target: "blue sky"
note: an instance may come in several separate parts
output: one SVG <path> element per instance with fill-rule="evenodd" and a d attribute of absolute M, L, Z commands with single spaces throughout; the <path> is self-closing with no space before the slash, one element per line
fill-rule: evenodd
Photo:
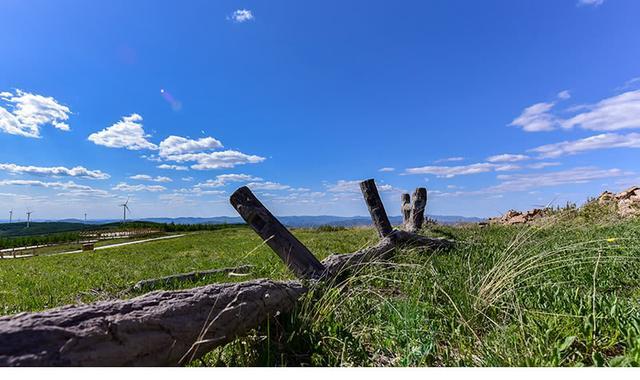
<path fill-rule="evenodd" d="M 423 185 L 429 189 L 429 214 L 486 216 L 553 203 L 580 202 L 607 189 L 617 192 L 640 181 L 638 161 L 640 144 L 640 2 L 631 0 L 429 1 L 114 1 L 104 2 L 4 0 L 0 4 L 0 206 L 22 219 L 27 209 L 35 210 L 33 218 L 120 217 L 120 202 L 130 196 L 133 217 L 236 215 L 227 198 L 236 187 L 248 184 L 275 213 L 282 215 L 366 215 L 356 181 L 373 176 L 381 189 L 389 214 L 398 215 L 400 193 Z"/>

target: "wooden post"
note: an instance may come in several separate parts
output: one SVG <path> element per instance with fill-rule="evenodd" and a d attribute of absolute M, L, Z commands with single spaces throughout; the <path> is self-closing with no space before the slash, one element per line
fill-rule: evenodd
<path fill-rule="evenodd" d="M 298 277 L 307 279 L 318 278 L 325 272 L 325 268 L 317 259 L 287 228 L 283 226 L 255 196 L 248 187 L 244 186 L 235 191 L 230 198 L 230 202 L 240 215 Z"/>
<path fill-rule="evenodd" d="M 383 238 L 389 235 L 393 230 L 388 218 L 382 202 L 379 195 L 377 188 L 373 179 L 369 179 L 360 183 L 360 187 L 369 210 L 373 223 L 379 234 Z"/>
<path fill-rule="evenodd" d="M 410 199 L 410 195 L 406 193 L 405 193 L 401 195 L 401 212 L 403 219 L 403 226 L 407 226 L 410 220 L 411 208 Z"/>
<path fill-rule="evenodd" d="M 412 204 L 411 209 L 409 229 L 411 231 L 417 231 L 422 227 L 424 220 L 424 214 L 427 202 L 427 193 L 426 188 L 416 188 L 413 194 Z"/>

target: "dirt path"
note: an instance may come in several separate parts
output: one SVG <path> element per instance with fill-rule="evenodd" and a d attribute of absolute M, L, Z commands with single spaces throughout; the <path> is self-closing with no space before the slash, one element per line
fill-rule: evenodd
<path fill-rule="evenodd" d="M 128 245 L 137 244 L 154 241 L 167 239 L 171 239 L 181 237 L 186 235 L 184 234 L 180 234 L 176 235 L 171 235 L 159 237 L 120 243 L 95 247 L 94 250 L 99 250 L 119 247 Z M 43 256 L 47 256 L 67 254 L 82 253 L 82 250 L 72 250 L 74 251 L 69 251 L 40 255 Z M 16 255 L 15 258 L 19 258 L 32 257 L 35 255 Z M 4 256 L 4 259 L 12 259 L 13 257 Z M 84 252 L 90 252 L 89 250 Z"/>

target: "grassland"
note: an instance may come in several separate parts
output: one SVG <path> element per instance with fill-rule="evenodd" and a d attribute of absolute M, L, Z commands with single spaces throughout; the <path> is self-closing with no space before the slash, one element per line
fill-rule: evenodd
<path fill-rule="evenodd" d="M 0 260 L 0 313 L 5 315 L 25 311 L 35 311 L 76 302 L 86 302 L 117 297 L 127 297 L 138 295 L 127 291 L 138 280 L 191 271 L 248 264 L 255 266 L 249 277 L 243 277 L 238 280 L 263 277 L 279 279 L 292 277 L 277 258 L 248 227 L 229 227 L 224 229 L 192 233 L 180 238 L 146 243 L 84 253 Z M 367 229 L 354 229 L 322 232 L 310 230 L 297 230 L 296 235 L 321 258 L 332 253 L 354 251 L 374 241 L 374 232 Z M 219 276 L 208 278 L 196 283 L 182 283 L 180 287 L 189 287 L 215 281 L 233 281 L 233 278 Z"/>
<path fill-rule="evenodd" d="M 437 226 L 424 230 L 425 234 L 452 237 L 460 243 L 449 253 L 407 249 L 399 251 L 391 264 L 375 263 L 350 277 L 345 283 L 313 289 L 293 314 L 283 316 L 249 335 L 213 352 L 191 365 L 346 366 L 522 366 L 640 365 L 640 220 L 601 222 L 597 216 L 573 215 L 534 226 L 448 227 Z M 0 261 L 0 301 L 3 314 L 42 309 L 70 303 L 136 295 L 127 289 L 138 280 L 194 270 L 249 264 L 256 265 L 248 278 L 267 277 L 277 279 L 292 278 L 280 261 L 247 227 L 232 227 L 224 230 L 194 233 L 174 240 L 146 243 L 90 253 Z M 320 258 L 335 252 L 352 252 L 377 240 L 371 229 L 324 230 L 294 230 L 295 234 Z M 240 279 L 216 276 L 180 287 Z"/>

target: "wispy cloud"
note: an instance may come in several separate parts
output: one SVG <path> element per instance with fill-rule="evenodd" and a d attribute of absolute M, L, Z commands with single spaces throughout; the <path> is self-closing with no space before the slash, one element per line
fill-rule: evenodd
<path fill-rule="evenodd" d="M 17 89 L 15 93 L 7 92 L 0 93 L 0 132 L 32 138 L 40 138 L 40 128 L 45 125 L 50 125 L 57 129 L 64 131 L 69 131 L 71 127 L 66 123 L 71 113 L 69 108 L 61 104 L 52 97 L 47 97 L 22 91 Z"/>
<path fill-rule="evenodd" d="M 156 192 L 160 192 L 166 190 L 166 187 L 159 185 L 144 185 L 142 184 L 132 185 L 122 182 L 112 188 L 112 190 L 128 192 L 137 192 L 141 191 Z"/>
<path fill-rule="evenodd" d="M 632 174 L 616 168 L 612 169 L 601 169 L 594 167 L 578 167 L 561 171 L 541 173 L 536 173 L 505 175 L 500 175 L 496 178 L 500 180 L 499 184 L 477 190 L 461 191 L 453 191 L 449 192 L 434 190 L 430 191 L 431 195 L 439 197 L 478 196 L 493 196 L 497 194 L 527 191 L 532 191 L 547 187 L 551 187 L 589 183 L 593 181 L 608 178 L 614 178 L 628 176 Z"/>
<path fill-rule="evenodd" d="M 640 90 L 630 91 L 603 100 L 593 105 L 586 105 L 587 111 L 578 114 L 562 122 L 562 127 L 568 129 L 578 127 L 589 130 L 600 131 L 613 131 L 634 128 L 640 128 Z"/>
<path fill-rule="evenodd" d="M 571 155 L 593 150 L 617 148 L 640 148 L 640 133 L 619 134 L 613 133 L 605 133 L 577 140 L 544 145 L 530 150 L 538 153 L 540 158 L 555 158 L 566 155 Z"/>
<path fill-rule="evenodd" d="M 578 0 L 577 5 L 580 6 L 590 6 L 597 7 L 603 4 L 604 2 L 604 0 Z"/>
<path fill-rule="evenodd" d="M 525 155 L 519 154 L 501 154 L 499 155 L 495 155 L 487 158 L 487 161 L 493 163 L 513 162 L 517 162 L 529 159 L 529 157 Z"/>
<path fill-rule="evenodd" d="M 253 20 L 254 16 L 251 10 L 243 9 L 239 9 L 234 11 L 231 15 L 226 18 L 233 21 L 237 23 L 241 23 Z"/>
<path fill-rule="evenodd" d="M 160 165 L 158 165 L 157 168 L 167 170 L 186 171 L 190 170 L 189 169 L 187 166 L 178 165 L 162 164 Z"/>
<path fill-rule="evenodd" d="M 253 182 L 262 181 L 262 178 L 250 175 L 244 174 L 223 174 L 218 176 L 214 179 L 210 179 L 202 183 L 199 183 L 194 186 L 198 187 L 215 188 L 219 187 L 223 187 L 229 183 L 236 182 Z"/>
<path fill-rule="evenodd" d="M 265 160 L 265 158 L 255 155 L 249 155 L 238 151 L 230 150 L 225 151 L 190 153 L 167 156 L 166 159 L 180 163 L 187 162 L 196 162 L 190 166 L 191 168 L 197 170 L 208 170 L 226 168 L 232 168 L 238 165 L 259 163 Z"/>
<path fill-rule="evenodd" d="M 0 185 L 5 186 L 20 186 L 37 187 L 57 189 L 66 190 L 93 190 L 93 188 L 89 186 L 83 185 L 78 184 L 72 181 L 62 182 L 51 182 L 36 180 L 1 180 Z"/>
<path fill-rule="evenodd" d="M 143 174 L 137 174 L 139 175 L 134 175 L 129 177 L 130 179 L 146 181 L 155 182 L 172 182 L 172 179 L 168 177 L 163 176 L 159 176 L 153 177 L 149 175 Z"/>
<path fill-rule="evenodd" d="M 264 182 L 252 182 L 245 185 L 253 190 L 267 190 L 271 191 L 276 190 L 286 190 L 292 188 L 288 185 L 286 185 L 275 182 L 266 181 Z"/>
<path fill-rule="evenodd" d="M 0 163 L 0 170 L 15 174 L 27 174 L 41 176 L 66 177 L 76 177 L 102 180 L 110 178 L 110 175 L 99 170 L 90 170 L 82 166 L 78 166 L 71 168 L 61 167 L 63 166 L 53 167 L 25 166 L 8 163 Z"/>
<path fill-rule="evenodd" d="M 436 160 L 435 163 L 455 162 L 463 161 L 465 158 L 463 157 L 458 156 L 454 157 L 450 157 Z"/>
<path fill-rule="evenodd" d="M 146 139 L 150 136 L 146 134 L 141 123 L 143 117 L 136 113 L 124 117 L 119 121 L 111 126 L 98 132 L 89 135 L 88 140 L 96 144 L 112 148 L 125 148 L 129 150 L 135 150 L 148 149 L 155 150 L 159 147 Z"/>
<path fill-rule="evenodd" d="M 379 172 L 391 172 L 395 171 L 395 168 L 389 167 L 384 167 L 379 169 Z"/>
<path fill-rule="evenodd" d="M 551 112 L 557 102 L 538 103 L 526 108 L 521 115 L 512 121 L 509 125 L 519 127 L 528 132 L 550 131 L 560 128 L 566 129 L 579 128 L 597 131 L 613 131 L 625 129 L 640 128 L 640 90 L 627 92 L 604 99 L 594 104 L 572 107 L 568 111 L 576 114 L 568 118 L 562 118 Z"/>
<path fill-rule="evenodd" d="M 498 165 L 487 163 L 478 163 L 474 164 L 457 166 L 428 166 L 409 168 L 403 173 L 412 175 L 429 174 L 435 175 L 439 177 L 443 177 L 450 178 L 461 175 L 466 175 L 490 172 L 494 170 Z"/>
<path fill-rule="evenodd" d="M 360 184 L 363 180 L 339 180 L 335 183 L 331 183 L 325 184 L 327 191 L 333 193 L 361 193 Z M 377 184 L 377 189 L 381 192 L 404 192 L 404 190 L 393 186 L 388 184 Z"/>
<path fill-rule="evenodd" d="M 498 179 L 502 181 L 500 184 L 487 188 L 486 192 L 505 192 L 526 191 L 543 187 L 550 187 L 564 185 L 589 183 L 594 180 L 606 178 L 619 177 L 625 175 L 625 172 L 617 168 L 611 169 L 601 169 L 593 167 L 579 167 L 562 171 L 542 173 L 517 174 L 511 175 L 499 175 Z"/>

